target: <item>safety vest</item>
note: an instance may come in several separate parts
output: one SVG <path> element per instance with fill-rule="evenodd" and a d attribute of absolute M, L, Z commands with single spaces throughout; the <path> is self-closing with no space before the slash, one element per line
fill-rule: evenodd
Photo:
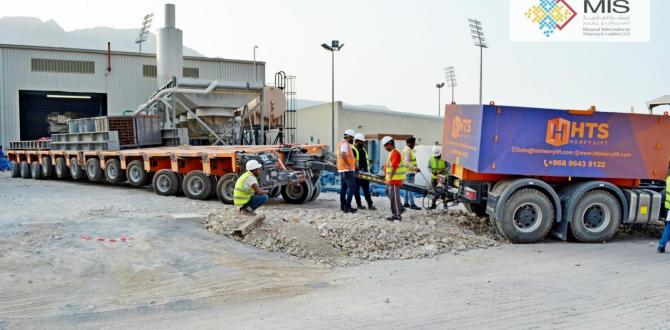
<path fill-rule="evenodd" d="M 401 153 L 397 149 L 393 149 L 388 155 L 387 160 L 385 171 L 385 177 L 387 181 L 393 180 L 397 180 L 404 181 L 406 177 L 407 168 L 402 160 L 396 170 L 395 175 L 391 176 L 393 170 L 391 162 L 391 156 L 393 152 Z M 402 154 L 401 157 L 402 159 Z"/>
<path fill-rule="evenodd" d="M 353 145 L 352 149 L 355 157 L 356 163 L 357 165 L 359 162 L 359 151 L 357 147 Z M 363 151 L 366 157 L 367 167 L 369 170 L 370 166 L 370 158 L 369 158 L 367 150 L 364 148 L 362 148 Z"/>
<path fill-rule="evenodd" d="M 665 208 L 670 210 L 670 177 L 669 175 L 666 179 L 666 183 Z"/>
<path fill-rule="evenodd" d="M 337 146 L 337 167 L 339 172 L 346 171 L 355 171 L 355 162 L 356 160 L 353 153 L 351 146 L 347 141 L 343 139 Z M 349 146 L 346 158 L 349 165 L 345 165 L 344 159 L 340 151 L 343 143 L 345 143 Z"/>
<path fill-rule="evenodd" d="M 255 194 L 255 190 L 252 187 L 246 188 L 244 186 L 245 181 L 254 174 L 250 171 L 247 171 L 241 176 L 239 178 L 236 182 L 234 190 L 234 205 L 239 206 L 247 204 Z"/>
<path fill-rule="evenodd" d="M 403 163 L 405 160 L 404 153 L 408 151 L 409 151 L 410 156 L 410 160 L 409 164 L 412 165 L 414 169 L 411 169 L 408 168 L 406 172 L 413 173 L 415 172 L 414 168 L 417 168 L 417 163 L 415 151 L 407 146 L 406 145 L 403 151 L 402 158 Z"/>
<path fill-rule="evenodd" d="M 437 171 L 438 175 L 439 174 L 443 173 L 446 168 L 446 162 L 442 159 L 437 160 L 434 156 L 431 156 L 429 164 L 431 171 L 432 177 L 433 179 L 437 179 L 437 175 L 432 173 L 433 171 Z"/>

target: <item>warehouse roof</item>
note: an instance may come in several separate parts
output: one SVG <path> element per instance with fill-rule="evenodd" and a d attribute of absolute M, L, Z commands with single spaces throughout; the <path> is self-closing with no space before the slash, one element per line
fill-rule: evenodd
<path fill-rule="evenodd" d="M 670 105 L 670 95 L 665 95 L 654 100 L 647 102 L 649 110 L 650 109 L 651 110 L 656 107 L 658 106 L 665 105 Z"/>
<path fill-rule="evenodd" d="M 107 54 L 106 50 L 89 49 L 58 47 L 25 45 L 7 44 L 0 44 L 0 48 L 31 50 L 52 51 L 85 53 L 98 54 Z M 253 61 L 228 59 L 216 57 L 192 56 L 184 56 L 184 60 L 207 61 L 232 62 L 237 63 L 244 63 L 253 64 Z M 121 51 L 117 51 L 112 50 L 111 55 L 137 56 L 142 57 L 149 57 L 156 58 L 156 53 L 144 53 Z M 266 64 L 262 61 L 256 61 L 257 64 Z"/>
<path fill-rule="evenodd" d="M 356 111 L 360 111 L 400 116 L 416 118 L 435 119 L 443 119 L 441 117 L 430 115 L 396 111 L 371 107 L 359 106 L 352 105 L 344 103 L 343 106 L 343 110 Z M 318 104 L 300 108 L 297 110 L 306 110 L 313 109 L 321 107 L 325 105 L 330 105 L 330 102 L 325 102 Z M 341 101 L 337 101 L 337 103 L 342 103 Z"/>

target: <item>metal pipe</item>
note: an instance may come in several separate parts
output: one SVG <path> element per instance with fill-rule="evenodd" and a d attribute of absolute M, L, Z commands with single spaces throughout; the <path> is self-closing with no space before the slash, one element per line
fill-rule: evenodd
<path fill-rule="evenodd" d="M 335 101 L 334 94 L 335 90 L 334 85 L 335 81 L 334 77 L 335 73 L 334 64 L 335 66 L 334 57 L 334 49 L 331 50 L 332 58 L 332 66 L 331 64 L 332 73 L 331 78 L 332 76 L 331 87 L 331 146 L 332 150 L 330 151 L 335 152 Z"/>
<path fill-rule="evenodd" d="M 208 94 L 212 92 L 218 83 L 218 81 L 213 81 L 207 88 L 203 90 L 182 88 L 175 88 L 177 87 L 163 89 L 157 93 L 146 102 L 139 106 L 137 110 L 133 112 L 133 116 L 144 110 L 163 96 L 172 93 L 182 93 L 187 94 L 185 93 L 196 94 Z"/>
<path fill-rule="evenodd" d="M 265 145 L 266 143 L 265 139 L 264 124 L 264 93 L 261 93 L 259 107 L 260 105 L 260 131 L 261 135 L 260 139 L 261 145 Z"/>

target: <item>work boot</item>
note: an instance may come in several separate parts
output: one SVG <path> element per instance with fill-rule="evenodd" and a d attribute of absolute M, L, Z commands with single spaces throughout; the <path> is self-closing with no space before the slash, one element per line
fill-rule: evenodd
<path fill-rule="evenodd" d="M 665 247 L 659 247 L 661 246 L 657 247 L 657 253 L 665 253 Z"/>
<path fill-rule="evenodd" d="M 256 216 L 256 213 L 252 210 L 248 208 L 243 208 L 240 210 L 240 214 L 250 216 Z"/>
<path fill-rule="evenodd" d="M 349 208 L 348 211 L 348 213 L 352 213 L 352 214 L 357 212 L 357 209 L 351 208 Z"/>
<path fill-rule="evenodd" d="M 368 208 L 368 210 L 374 211 L 378 209 L 374 206 L 373 205 L 369 205 Z"/>
<path fill-rule="evenodd" d="M 421 208 L 416 205 L 411 205 L 410 209 L 411 208 L 413 210 L 421 210 Z"/>
<path fill-rule="evenodd" d="M 366 209 L 366 207 L 362 205 L 358 205 L 357 208 L 357 209 L 364 210 Z"/>
<path fill-rule="evenodd" d="M 404 202 L 403 207 L 408 208 L 410 207 L 410 204 L 409 203 L 405 203 Z"/>
<path fill-rule="evenodd" d="M 396 216 L 390 216 L 392 217 L 387 217 L 386 220 L 389 221 L 393 222 L 394 221 L 401 221 L 401 218 Z"/>

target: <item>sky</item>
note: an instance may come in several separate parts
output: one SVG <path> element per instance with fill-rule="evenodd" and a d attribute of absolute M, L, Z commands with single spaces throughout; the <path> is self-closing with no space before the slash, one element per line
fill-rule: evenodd
<path fill-rule="evenodd" d="M 479 49 L 473 45 L 467 21 L 469 17 L 481 19 L 490 48 L 484 50 L 484 101 L 494 100 L 497 104 L 554 108 L 584 109 L 594 105 L 601 111 L 629 112 L 633 106 L 636 112 L 646 112 L 645 102 L 670 92 L 670 20 L 664 19 L 670 11 L 670 1 L 651 0 L 651 42 L 569 43 L 510 42 L 509 0 L 348 0 L 326 1 L 288 0 L 248 0 L 242 1 L 176 0 L 177 27 L 184 31 L 184 44 L 207 56 L 240 59 L 252 59 L 253 45 L 258 45 L 257 60 L 266 62 L 266 82 L 272 83 L 274 72 L 281 70 L 296 77 L 297 98 L 327 101 L 331 99 L 331 56 L 320 45 L 335 38 L 345 45 L 335 58 L 335 98 L 351 104 L 385 105 L 392 110 L 436 115 L 438 111 L 438 91 L 434 84 L 444 81 L 444 67 L 455 66 L 458 85 L 455 89 L 456 102 L 466 104 L 479 102 Z M 106 1 L 53 0 L 49 1 L 0 1 L 0 16 L 35 16 L 43 20 L 53 19 L 67 30 L 96 27 L 131 28 L 139 27 L 142 17 L 149 12 L 156 13 L 153 31 L 162 25 L 163 1 L 122 0 Z M 442 103 L 450 101 L 451 91 L 442 89 Z"/>

